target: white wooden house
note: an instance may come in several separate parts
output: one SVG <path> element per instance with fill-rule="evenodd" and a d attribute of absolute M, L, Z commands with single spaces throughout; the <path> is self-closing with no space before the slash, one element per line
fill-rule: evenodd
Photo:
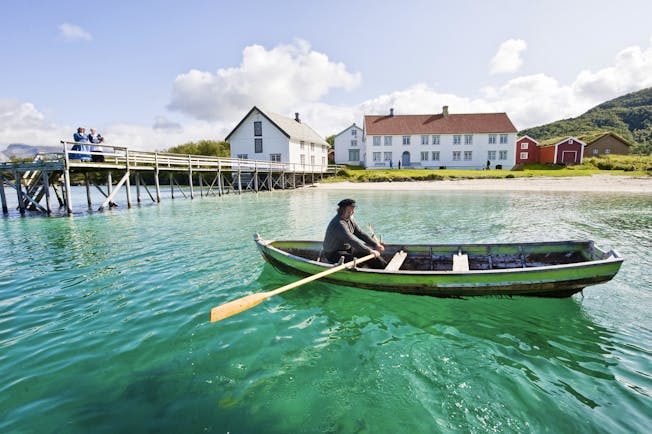
<path fill-rule="evenodd" d="M 225 139 L 230 143 L 231 157 L 244 159 L 290 163 L 293 170 L 304 170 L 314 172 L 323 172 L 327 170 L 328 143 L 316 132 L 309 126 L 301 121 L 297 112 L 294 119 L 263 110 L 254 106 L 237 125 Z"/>
<path fill-rule="evenodd" d="M 364 160 L 365 151 L 363 137 L 363 129 L 354 123 L 339 133 L 334 138 L 334 160 L 336 164 L 362 165 Z"/>
<path fill-rule="evenodd" d="M 450 114 L 446 105 L 441 114 L 409 115 L 394 115 L 393 108 L 388 115 L 365 115 L 364 120 L 364 127 L 366 156 L 363 164 L 369 169 L 392 168 L 420 168 L 482 169 L 488 167 L 495 168 L 510 169 L 515 165 L 516 129 L 506 113 Z"/>

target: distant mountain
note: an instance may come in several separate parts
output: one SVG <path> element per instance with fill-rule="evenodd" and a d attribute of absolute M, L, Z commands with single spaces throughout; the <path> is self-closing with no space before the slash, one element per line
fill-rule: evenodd
<path fill-rule="evenodd" d="M 535 127 L 522 130 L 518 135 L 527 135 L 541 142 L 548 139 L 570 136 L 591 136 L 610 131 L 617 134 L 632 144 L 631 153 L 642 154 L 652 154 L 652 87 L 643 90 L 625 95 L 603 103 L 589 110 L 585 113 L 575 118 L 566 119 Z"/>
<path fill-rule="evenodd" d="M 39 152 L 51 153 L 54 152 L 62 152 L 62 148 L 57 146 L 37 146 L 22 144 L 10 144 L 4 151 L 0 152 L 0 161 L 7 161 L 11 158 L 30 158 L 35 156 Z"/>

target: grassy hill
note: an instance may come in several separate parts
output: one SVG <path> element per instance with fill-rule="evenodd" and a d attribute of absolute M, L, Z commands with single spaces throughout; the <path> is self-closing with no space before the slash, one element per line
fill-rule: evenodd
<path fill-rule="evenodd" d="M 570 136 L 583 137 L 596 136 L 608 131 L 613 132 L 633 144 L 630 150 L 632 154 L 652 155 L 652 87 L 632 93 L 610 100 L 595 107 L 578 117 L 558 121 L 520 131 L 518 135 L 527 135 L 541 142 L 550 139 Z"/>

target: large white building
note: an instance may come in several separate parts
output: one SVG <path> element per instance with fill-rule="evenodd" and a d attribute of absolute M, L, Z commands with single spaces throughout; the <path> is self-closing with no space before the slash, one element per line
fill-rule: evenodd
<path fill-rule="evenodd" d="M 511 169 L 515 164 L 515 147 L 517 130 L 505 113 L 450 114 L 446 105 L 441 113 L 421 115 L 394 115 L 392 108 L 388 115 L 365 115 L 364 120 L 364 140 L 361 155 L 367 169 L 396 168 L 422 168 L 481 169 L 485 167 Z M 354 146 L 349 146 L 347 150 L 334 150 L 344 154 Z"/>
<path fill-rule="evenodd" d="M 362 165 L 364 161 L 364 152 L 363 129 L 353 123 L 353 124 L 338 134 L 334 138 L 334 160 L 336 164 Z"/>
<path fill-rule="evenodd" d="M 230 143 L 231 157 L 245 159 L 289 163 L 293 166 L 293 170 L 302 170 L 322 172 L 327 170 L 328 143 L 309 126 L 301 121 L 297 112 L 294 119 L 259 109 L 255 105 L 237 125 L 225 139 Z"/>

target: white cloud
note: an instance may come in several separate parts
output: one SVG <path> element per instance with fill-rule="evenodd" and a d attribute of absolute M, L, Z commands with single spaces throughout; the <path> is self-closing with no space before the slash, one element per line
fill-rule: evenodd
<path fill-rule="evenodd" d="M 79 40 L 88 41 L 92 40 L 93 38 L 91 34 L 83 29 L 79 26 L 68 23 L 64 23 L 58 26 L 59 31 L 59 35 L 65 39 L 71 41 L 75 41 Z"/>
<path fill-rule="evenodd" d="M 217 75 L 194 70 L 175 79 L 172 107 L 194 116 L 195 120 L 178 122 L 165 116 L 155 116 L 151 125 L 120 124 L 96 125 L 109 144 L 144 150 L 163 150 L 182 143 L 205 139 L 222 140 L 254 104 L 289 116 L 298 111 L 304 121 L 325 137 L 339 132 L 354 122 L 361 124 L 365 114 L 383 114 L 394 108 L 396 114 L 409 113 L 440 113 L 442 105 L 448 105 L 451 113 L 493 112 L 507 112 L 517 128 L 522 129 L 565 118 L 578 116 L 595 105 L 624 94 L 652 86 L 652 38 L 648 47 L 628 46 L 615 55 L 612 64 L 596 71 L 584 70 L 570 83 L 561 83 L 550 74 L 540 73 L 513 78 L 498 86 L 483 88 L 478 98 L 441 92 L 424 84 L 418 84 L 374 97 L 360 103 L 346 106 L 328 104 L 321 100 L 331 88 L 349 89 L 360 82 L 360 75 L 347 72 L 344 65 L 330 62 L 325 55 L 311 51 L 306 43 L 278 47 L 268 51 L 259 46 L 246 47 L 241 67 L 218 70 Z M 10 143 L 23 143 L 35 145 L 56 145 L 60 139 L 69 139 L 78 125 L 58 125 L 51 123 L 32 103 L 0 98 L 0 150 Z"/>
<path fill-rule="evenodd" d="M 516 72 L 522 65 L 521 53 L 528 47 L 525 41 L 520 39 L 510 39 L 503 42 L 499 47 L 498 51 L 490 61 L 490 74 L 509 73 Z"/>
<path fill-rule="evenodd" d="M 358 85 L 360 81 L 360 74 L 348 72 L 344 64 L 330 61 L 326 55 L 312 50 L 308 43 L 298 39 L 294 44 L 280 45 L 270 50 L 258 45 L 252 45 L 244 48 L 241 66 L 232 68 L 219 69 L 215 74 L 194 69 L 177 77 L 174 82 L 171 101 L 168 108 L 202 120 L 215 120 L 236 115 L 241 115 L 255 105 L 281 113 L 292 112 L 298 104 L 317 102 L 332 89 L 341 88 L 348 90 Z"/>

